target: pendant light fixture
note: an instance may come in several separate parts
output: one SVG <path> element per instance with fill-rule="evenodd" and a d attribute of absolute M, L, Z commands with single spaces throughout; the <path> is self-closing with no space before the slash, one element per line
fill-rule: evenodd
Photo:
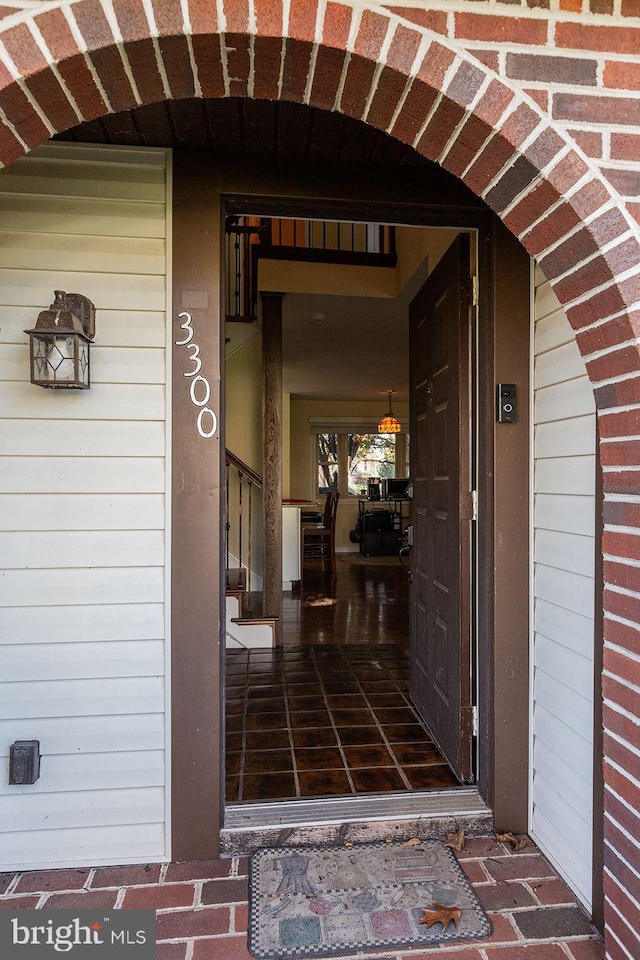
<path fill-rule="evenodd" d="M 389 388 L 388 393 L 389 411 L 378 423 L 378 433 L 385 434 L 395 434 L 401 432 L 401 424 L 393 414 L 391 403 L 391 396 L 394 391 Z"/>

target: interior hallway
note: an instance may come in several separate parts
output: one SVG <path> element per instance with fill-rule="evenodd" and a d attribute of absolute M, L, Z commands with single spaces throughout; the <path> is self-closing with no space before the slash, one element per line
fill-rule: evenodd
<path fill-rule="evenodd" d="M 283 629 L 285 645 L 273 650 L 228 650 L 226 658 L 226 802 L 242 802 L 437 789 L 459 785 L 416 712 L 409 696 L 408 625 L 408 579 L 396 558 L 375 558 L 375 562 L 338 560 L 338 575 L 334 582 L 309 564 L 302 590 L 285 594 Z"/>

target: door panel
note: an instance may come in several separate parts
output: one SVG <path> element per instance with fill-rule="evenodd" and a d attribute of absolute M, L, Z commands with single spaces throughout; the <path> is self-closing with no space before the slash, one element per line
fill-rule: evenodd
<path fill-rule="evenodd" d="M 470 369 L 469 338 L 471 302 L 470 237 L 461 233 L 448 250 L 410 306 L 411 406 L 411 474 L 413 485 L 412 521 L 413 525 L 412 581 L 410 607 L 411 693 L 416 706 L 456 775 L 463 781 L 471 780 L 471 737 L 470 546 L 470 418 L 469 407 Z"/>

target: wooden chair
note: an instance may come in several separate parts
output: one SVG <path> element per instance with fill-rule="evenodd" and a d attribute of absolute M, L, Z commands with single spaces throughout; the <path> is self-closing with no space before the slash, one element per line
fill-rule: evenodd
<path fill-rule="evenodd" d="M 327 494 L 322 523 L 301 524 L 302 552 L 303 566 L 305 559 L 322 559 L 325 566 L 328 559 L 332 577 L 336 576 L 335 542 L 335 530 L 338 502 L 340 495 L 338 491 L 332 491 Z"/>

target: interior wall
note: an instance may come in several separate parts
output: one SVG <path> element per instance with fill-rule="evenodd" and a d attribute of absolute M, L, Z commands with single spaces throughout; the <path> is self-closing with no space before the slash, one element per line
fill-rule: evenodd
<path fill-rule="evenodd" d="M 377 422 L 386 411 L 387 401 L 383 396 L 379 402 L 324 400 L 309 400 L 291 397 L 291 496 L 295 498 L 307 498 L 317 500 L 313 464 L 314 437 L 310 431 L 310 417 L 318 417 L 328 419 L 350 417 Z M 358 498 L 342 496 L 339 502 L 336 525 L 336 551 L 354 552 L 358 547 L 349 541 L 349 532 L 354 529 L 358 513 Z M 408 420 L 409 408 L 407 402 L 394 402 L 393 407 L 396 417 Z"/>
<path fill-rule="evenodd" d="M 238 348 L 225 364 L 225 447 L 257 473 L 262 476 L 262 338 L 258 334 Z M 242 492 L 237 468 L 230 465 L 228 475 L 229 525 L 228 533 L 229 565 L 235 568 L 242 559 L 242 566 L 247 564 L 248 492 L 246 477 L 242 482 Z M 263 570 L 262 533 L 262 492 L 253 484 L 251 491 L 251 572 L 261 579 Z M 244 518 L 242 536 L 244 543 L 240 542 L 239 503 L 242 494 Z M 259 588 L 260 584 L 254 580 L 254 588 Z"/>

